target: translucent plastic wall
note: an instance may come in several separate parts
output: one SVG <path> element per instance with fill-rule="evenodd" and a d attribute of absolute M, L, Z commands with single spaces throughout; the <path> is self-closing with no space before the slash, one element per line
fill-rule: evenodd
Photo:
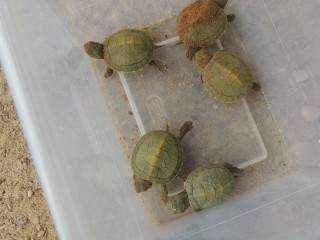
<path fill-rule="evenodd" d="M 220 44 L 212 47 L 209 51 L 216 51 L 219 47 L 236 53 L 248 62 L 254 71 L 255 80 L 261 84 L 264 96 L 253 93 L 252 97 L 231 105 L 218 103 L 205 92 L 199 80 L 201 70 L 185 58 L 186 46 L 181 45 L 171 48 L 171 44 L 177 40 L 175 30 L 175 17 L 191 0 L 176 1 L 162 0 L 139 1 L 127 0 L 81 1 L 67 0 L 63 1 L 7 0 L 0 2 L 0 49 L 1 59 L 52 215 L 61 239 L 153 239 L 157 240 L 168 239 L 317 239 L 319 235 L 320 161 L 320 70 L 319 66 L 320 60 L 320 5 L 319 1 L 252 0 L 230 1 L 226 9 L 227 13 L 236 13 L 236 19 L 229 27 Z M 160 188 L 156 186 L 141 195 L 134 192 L 129 158 L 135 142 L 145 131 L 164 128 L 167 119 L 172 132 L 176 134 L 184 120 L 192 120 L 196 128 L 182 141 L 185 151 L 183 173 L 187 174 L 193 168 L 211 162 L 221 163 L 227 161 L 247 170 L 237 181 L 235 193 L 226 201 L 218 206 L 195 213 L 190 208 L 185 214 L 176 216 L 171 213 L 170 204 L 164 206 L 158 198 Z M 107 81 L 103 76 L 106 67 L 103 61 L 90 59 L 83 51 L 83 44 L 89 40 L 100 41 L 114 32 L 124 28 L 143 28 L 161 47 L 156 50 L 155 56 L 169 64 L 168 73 L 163 74 L 151 67 L 133 74 L 115 74 Z M 171 195 L 181 190 L 181 185 L 173 182 L 169 190 Z"/>

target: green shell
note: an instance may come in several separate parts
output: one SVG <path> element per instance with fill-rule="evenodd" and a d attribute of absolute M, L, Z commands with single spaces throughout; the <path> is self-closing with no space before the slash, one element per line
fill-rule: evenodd
<path fill-rule="evenodd" d="M 212 58 L 202 71 L 201 78 L 206 89 L 213 97 L 222 102 L 236 102 L 247 96 L 252 88 L 253 82 L 253 75 L 251 70 L 249 66 L 241 59 L 236 55 L 232 53 L 224 51 L 218 51 Z"/>
<path fill-rule="evenodd" d="M 223 35 L 227 27 L 227 16 L 224 10 L 217 5 L 213 0 L 197 0 L 186 7 L 180 12 L 177 18 L 176 27 L 177 33 L 181 41 L 188 45 L 195 47 L 203 47 L 212 45 L 215 42 Z"/>
<path fill-rule="evenodd" d="M 107 65 L 114 70 L 121 72 L 133 72 L 141 70 L 151 61 L 153 54 L 154 50 L 154 46 L 153 42 L 151 38 L 141 31 L 133 29 L 126 29 L 117 32 L 113 34 L 105 40 L 104 45 L 104 59 Z"/>
<path fill-rule="evenodd" d="M 171 182 L 179 172 L 182 164 L 182 147 L 180 141 L 174 135 L 167 131 L 160 130 L 156 130 L 148 133 L 145 135 L 136 143 L 132 156 L 131 164 L 134 174 L 143 179 L 159 184 L 165 184 Z"/>
<path fill-rule="evenodd" d="M 232 192 L 234 188 L 234 177 L 231 172 L 227 169 L 223 167 L 215 165 L 208 165 L 199 168 L 190 173 L 185 183 L 185 189 L 189 197 L 189 201 L 191 206 L 197 211 L 202 209 L 211 207 L 220 203 L 227 198 Z"/>

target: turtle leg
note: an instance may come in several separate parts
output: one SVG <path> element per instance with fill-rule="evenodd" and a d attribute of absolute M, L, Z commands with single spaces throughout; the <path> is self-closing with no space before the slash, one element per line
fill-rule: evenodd
<path fill-rule="evenodd" d="M 194 60 L 195 58 L 195 53 L 199 51 L 201 48 L 202 47 L 194 47 L 190 46 L 187 51 L 186 53 L 186 57 L 190 60 Z"/>
<path fill-rule="evenodd" d="M 180 129 L 180 134 L 178 138 L 181 142 L 182 140 L 186 134 L 187 133 L 193 128 L 193 123 L 190 121 L 186 121 Z"/>
<path fill-rule="evenodd" d="M 168 69 L 168 65 L 166 63 L 159 60 L 151 60 L 151 62 L 149 64 L 154 67 L 158 69 L 160 71 L 164 73 L 165 71 L 166 73 Z"/>
<path fill-rule="evenodd" d="M 105 75 L 105 79 L 106 78 L 110 77 L 113 73 L 113 70 L 109 67 L 107 67 L 106 71 L 104 77 Z"/>
<path fill-rule="evenodd" d="M 243 172 L 243 170 L 233 166 L 232 165 L 228 163 L 224 163 L 223 166 L 224 167 L 228 169 L 231 173 L 239 173 Z"/>
<path fill-rule="evenodd" d="M 146 191 L 147 190 L 152 187 L 152 182 L 148 181 L 138 177 L 139 176 L 133 175 L 134 182 L 135 188 L 135 189 L 137 193 Z"/>
<path fill-rule="evenodd" d="M 174 214 L 179 214 L 185 212 L 185 211 L 190 205 L 188 195 L 186 191 L 183 191 L 181 192 L 175 196 L 172 205 L 172 209 Z"/>
<path fill-rule="evenodd" d="M 235 19 L 235 14 L 230 14 L 226 16 L 228 17 L 227 18 L 228 22 L 233 22 Z"/>
<path fill-rule="evenodd" d="M 166 204 L 168 201 L 168 190 L 166 184 L 162 184 L 161 187 L 161 196 L 160 196 L 162 201 Z"/>

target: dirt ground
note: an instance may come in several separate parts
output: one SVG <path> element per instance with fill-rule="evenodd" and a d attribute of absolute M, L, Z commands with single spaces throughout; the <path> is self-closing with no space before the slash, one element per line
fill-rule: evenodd
<path fill-rule="evenodd" d="M 20 240 L 53 239 L 58 239 L 37 175 L 24 137 L 20 123 L 13 104 L 12 98 L 10 93 L 3 73 L 3 69 L 0 66 L 0 239 L 7 240 L 16 239 Z"/>

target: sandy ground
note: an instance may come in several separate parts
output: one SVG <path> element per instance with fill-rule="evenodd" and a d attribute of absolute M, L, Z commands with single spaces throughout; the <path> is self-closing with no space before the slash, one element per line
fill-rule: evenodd
<path fill-rule="evenodd" d="M 13 104 L 12 98 L 10 93 L 3 73 L 3 69 L 0 66 L 0 239 L 7 240 L 15 239 L 24 240 L 47 239 L 58 239 L 37 175 L 24 137 L 20 123 Z"/>

